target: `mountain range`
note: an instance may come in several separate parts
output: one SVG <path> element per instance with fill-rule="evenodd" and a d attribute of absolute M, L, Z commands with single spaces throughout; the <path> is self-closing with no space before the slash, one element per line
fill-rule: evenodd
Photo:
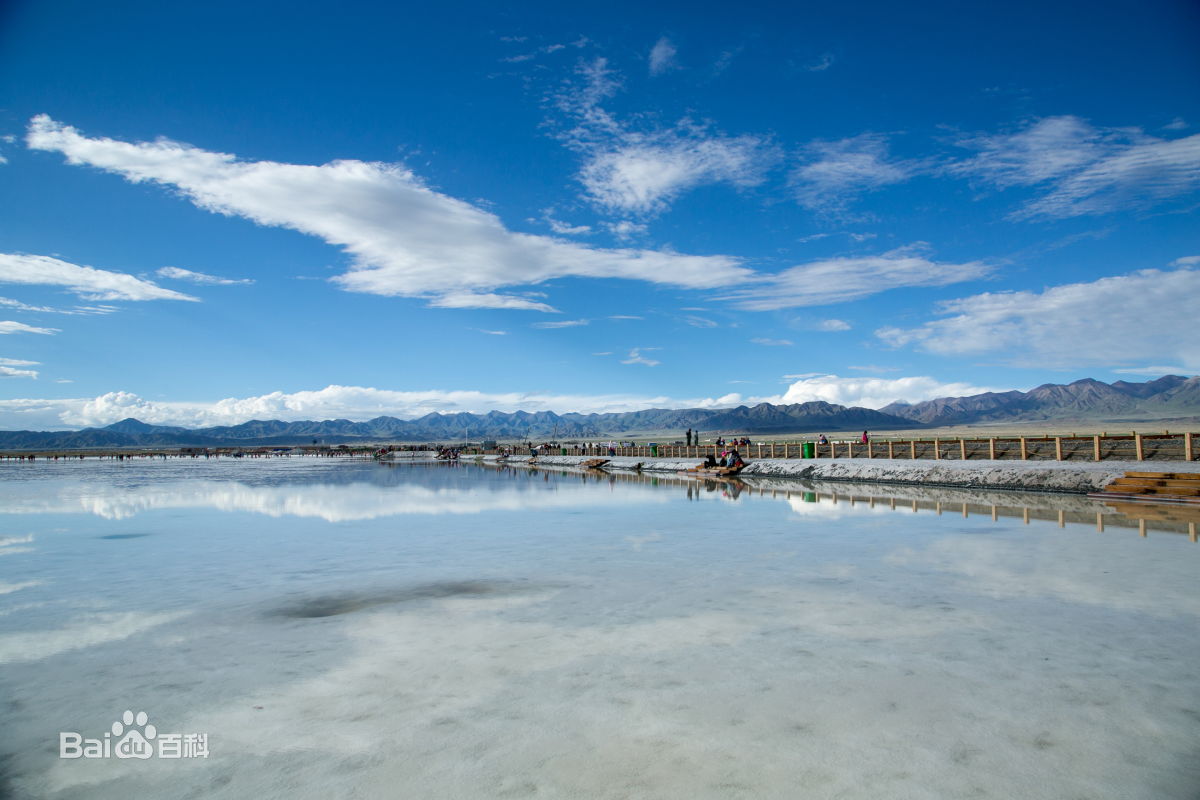
<path fill-rule="evenodd" d="M 1046 384 L 1026 392 L 1014 391 L 937 399 L 913 404 L 896 402 L 879 410 L 843 406 L 820 401 L 781 405 L 765 403 L 722 409 L 651 409 L 633 412 L 594 414 L 540 412 L 432 413 L 409 421 L 386 415 L 359 423 L 344 419 L 317 421 L 252 420 L 238 425 L 190 429 L 184 427 L 153 425 L 131 418 L 104 427 L 70 431 L 0 431 L 0 449 L 74 449 L 78 448 L 254 446 L 391 442 L 449 442 L 486 439 L 576 439 L 649 433 L 681 438 L 685 428 L 709 433 L 768 434 L 856 430 L 891 430 L 966 424 L 1046 421 L 1141 422 L 1166 419 L 1200 423 L 1200 377 L 1168 376 L 1142 383 L 1119 381 L 1109 384 L 1087 378 L 1068 384 Z"/>

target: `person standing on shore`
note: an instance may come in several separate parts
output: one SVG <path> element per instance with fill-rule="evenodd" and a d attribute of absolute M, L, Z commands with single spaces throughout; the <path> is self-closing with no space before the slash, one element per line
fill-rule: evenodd
<path fill-rule="evenodd" d="M 867 430 L 862 433 L 861 441 L 864 445 L 868 444 L 869 440 Z"/>

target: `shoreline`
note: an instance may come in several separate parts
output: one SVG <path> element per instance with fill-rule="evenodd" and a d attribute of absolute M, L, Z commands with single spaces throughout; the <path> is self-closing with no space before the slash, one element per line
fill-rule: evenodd
<path fill-rule="evenodd" d="M 740 476 L 900 485 L 929 486 L 949 488 L 1024 491 L 1086 495 L 1098 491 L 1128 471 L 1148 471 L 1146 462 L 1126 461 L 1083 462 L 961 461 L 924 459 L 896 461 L 859 459 L 757 459 L 748 462 Z M 662 459 L 616 456 L 609 458 L 604 468 L 625 471 L 640 471 L 675 473 L 695 468 L 697 459 Z M 502 462 L 508 465 L 577 467 L 596 456 L 553 456 L 511 456 Z M 1200 473 L 1200 462 L 1153 462 L 1154 471 Z M 498 462 L 498 455 L 462 456 L 463 461 Z"/>

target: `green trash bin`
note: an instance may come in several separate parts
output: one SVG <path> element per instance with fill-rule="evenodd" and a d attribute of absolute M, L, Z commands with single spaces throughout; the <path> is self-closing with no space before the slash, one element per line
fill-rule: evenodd
<path fill-rule="evenodd" d="M 815 458 L 815 444 L 811 442 L 804 442 L 802 445 L 802 458 Z"/>
<path fill-rule="evenodd" d="M 659 454 L 658 451 L 658 445 L 651 442 L 650 449 L 651 457 L 657 458 Z"/>
<path fill-rule="evenodd" d="M 566 453 L 566 449 L 567 448 L 564 447 L 560 448 L 560 455 L 566 456 L 564 455 L 568 454 Z"/>

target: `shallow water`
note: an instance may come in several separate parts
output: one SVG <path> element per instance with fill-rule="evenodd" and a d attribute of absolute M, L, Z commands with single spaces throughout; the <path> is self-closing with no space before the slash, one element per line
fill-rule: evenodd
<path fill-rule="evenodd" d="M 1200 790 L 1200 731 L 1198 546 L 1184 534 L 1091 523 L 1089 501 L 1038 497 L 1026 524 L 1018 502 L 981 514 L 997 499 L 907 489 L 849 503 L 846 486 L 700 484 L 673 476 L 628 478 L 444 464 L 391 466 L 319 459 L 4 464 L 0 469 L 0 663 L 4 737 L 0 737 L 0 797 L 489 797 L 1194 798 Z M 58 759 L 60 731 L 100 738 L 125 709 L 146 711 L 159 732 L 206 732 L 207 759 Z"/>

